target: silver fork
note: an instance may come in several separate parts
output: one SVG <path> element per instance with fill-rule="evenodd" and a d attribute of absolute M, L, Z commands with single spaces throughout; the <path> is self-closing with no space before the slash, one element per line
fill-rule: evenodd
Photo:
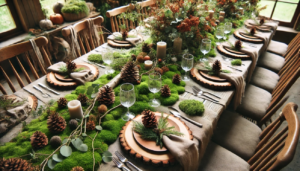
<path fill-rule="evenodd" d="M 197 94 L 201 93 L 204 94 L 202 93 L 206 93 L 216 97 L 220 99 L 221 99 L 221 97 L 207 91 L 204 91 L 199 88 L 195 86 L 193 86 L 194 89 L 200 92 Z"/>
<path fill-rule="evenodd" d="M 116 166 L 124 171 L 131 171 L 127 168 L 126 168 L 124 164 L 117 159 L 113 157 L 112 159 L 113 161 L 116 165 Z"/>
<path fill-rule="evenodd" d="M 44 93 L 41 89 L 34 85 L 33 87 L 37 90 L 41 92 L 42 93 L 42 97 L 47 98 L 47 97 L 51 97 L 48 93 Z"/>
<path fill-rule="evenodd" d="M 137 170 L 139 171 L 143 171 L 129 161 L 126 157 L 123 156 L 120 152 L 116 151 L 115 154 L 120 160 L 121 161 L 124 163 L 128 163 L 129 164 Z"/>

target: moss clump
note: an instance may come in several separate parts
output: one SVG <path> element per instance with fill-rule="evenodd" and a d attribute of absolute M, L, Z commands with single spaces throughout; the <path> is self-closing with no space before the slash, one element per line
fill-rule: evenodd
<path fill-rule="evenodd" d="M 87 6 L 85 1 L 75 0 L 70 0 L 66 2 L 64 6 L 61 10 L 63 13 L 73 13 L 77 14 L 83 12 L 87 14 L 87 15 L 89 14 L 89 10 L 88 6 Z"/>
<path fill-rule="evenodd" d="M 145 82 L 142 82 L 141 84 L 137 86 L 138 93 L 141 94 L 146 94 L 150 93 L 148 86 L 149 85 Z"/>
<path fill-rule="evenodd" d="M 180 110 L 181 110 L 185 113 L 189 115 L 203 115 L 201 114 L 205 111 L 203 103 L 196 100 L 185 100 L 181 102 L 180 102 L 179 106 Z"/>
<path fill-rule="evenodd" d="M 236 60 L 232 60 L 231 63 L 233 65 L 237 65 L 241 66 L 242 64 L 242 60 L 240 59 L 234 59 Z"/>
<path fill-rule="evenodd" d="M 103 61 L 102 56 L 101 54 L 92 54 L 88 56 L 88 60 L 96 63 L 101 63 L 102 65 Z"/>
<path fill-rule="evenodd" d="M 113 142 L 117 139 L 117 135 L 112 132 L 108 130 L 102 130 L 99 135 L 99 138 L 105 142 L 105 143 L 110 144 L 115 143 Z"/>

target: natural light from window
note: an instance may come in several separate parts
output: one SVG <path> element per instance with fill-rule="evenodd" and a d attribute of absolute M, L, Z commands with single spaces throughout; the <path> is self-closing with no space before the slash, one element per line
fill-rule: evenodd
<path fill-rule="evenodd" d="M 0 25 L 0 33 L 3 32 L 5 32 L 13 29 L 17 27 L 16 26 L 12 16 L 8 7 L 5 0 L 0 0 L 0 22 L 1 20 Z"/>

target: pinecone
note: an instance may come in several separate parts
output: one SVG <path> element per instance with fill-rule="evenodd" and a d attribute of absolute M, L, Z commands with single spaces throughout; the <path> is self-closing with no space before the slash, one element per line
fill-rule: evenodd
<path fill-rule="evenodd" d="M 214 61 L 214 62 L 212 66 L 212 70 L 216 72 L 220 72 L 222 68 L 221 62 L 218 60 Z"/>
<path fill-rule="evenodd" d="M 78 98 L 76 99 L 80 101 L 82 105 L 86 105 L 88 98 L 85 94 L 79 94 Z"/>
<path fill-rule="evenodd" d="M 44 147 L 48 144 L 48 140 L 47 136 L 43 133 L 39 131 L 37 131 L 31 136 L 30 140 L 31 138 L 31 144 L 34 149 L 38 149 Z"/>
<path fill-rule="evenodd" d="M 77 68 L 76 63 L 70 60 L 65 64 L 67 64 L 67 68 L 69 72 L 71 72 L 75 70 Z"/>
<path fill-rule="evenodd" d="M 242 42 L 239 40 L 238 39 L 235 43 L 235 47 L 239 52 L 241 50 L 242 46 Z"/>
<path fill-rule="evenodd" d="M 175 74 L 173 77 L 172 82 L 175 84 L 180 84 L 181 80 L 181 76 L 179 74 Z"/>
<path fill-rule="evenodd" d="M 150 47 L 148 44 L 149 43 L 143 43 L 142 50 L 142 52 L 149 53 L 151 48 Z"/>
<path fill-rule="evenodd" d="M 139 70 L 137 66 L 132 62 L 129 62 L 122 68 L 121 73 L 121 78 L 124 82 L 131 83 L 136 83 L 139 78 Z"/>
<path fill-rule="evenodd" d="M 259 25 L 263 25 L 265 22 L 265 18 L 261 18 L 259 23 L 261 24 Z"/>
<path fill-rule="evenodd" d="M 142 113 L 143 117 L 142 118 L 142 122 L 145 127 L 150 128 L 155 127 L 157 124 L 157 120 L 155 115 L 149 110 L 144 110 Z"/>
<path fill-rule="evenodd" d="M 50 142 L 49 142 L 52 147 L 56 148 L 60 146 L 62 142 L 60 137 L 58 136 L 53 136 L 50 140 Z"/>
<path fill-rule="evenodd" d="M 93 120 L 89 120 L 86 124 L 86 129 L 89 131 L 91 131 L 95 129 L 95 124 Z"/>
<path fill-rule="evenodd" d="M 131 55 L 132 61 L 136 61 L 137 56 L 134 54 Z"/>
<path fill-rule="evenodd" d="M 100 104 L 105 104 L 107 106 L 113 104 L 115 101 L 115 94 L 112 88 L 106 85 L 106 86 L 101 87 L 99 93 L 98 97 L 97 101 L 98 100 Z"/>
<path fill-rule="evenodd" d="M 62 97 L 57 101 L 58 105 L 59 108 L 63 108 L 66 107 L 67 103 L 67 102 L 66 98 Z"/>
<path fill-rule="evenodd" d="M 25 171 L 32 170 L 32 166 L 25 160 L 17 158 L 12 158 L 8 159 L 1 159 L 0 162 L 0 169 L 3 171 Z"/>
<path fill-rule="evenodd" d="M 73 130 L 77 128 L 78 126 L 78 121 L 75 119 L 71 119 L 68 124 L 71 129 Z"/>
<path fill-rule="evenodd" d="M 84 169 L 82 167 L 78 166 L 77 166 L 71 169 L 73 170 L 70 171 L 84 171 Z"/>
<path fill-rule="evenodd" d="M 163 70 L 160 68 L 157 67 L 153 70 L 156 72 L 160 74 L 161 76 L 163 74 Z"/>
<path fill-rule="evenodd" d="M 54 113 L 50 115 L 47 120 L 47 125 L 49 126 L 47 126 L 50 132 L 55 133 L 59 133 L 63 131 L 66 127 L 66 122 L 64 118 L 57 113 Z"/>
<path fill-rule="evenodd" d="M 170 70 L 169 69 L 167 66 L 164 66 L 160 69 L 162 69 L 164 74 L 166 72 Z"/>
<path fill-rule="evenodd" d="M 253 36 L 256 32 L 256 27 L 254 25 L 250 30 L 250 34 Z"/>
<path fill-rule="evenodd" d="M 123 31 L 122 34 L 122 39 L 125 41 L 128 36 L 128 32 L 127 31 Z"/>
<path fill-rule="evenodd" d="M 161 96 L 166 97 L 170 97 L 171 93 L 170 89 L 168 85 L 164 85 L 161 89 Z"/>

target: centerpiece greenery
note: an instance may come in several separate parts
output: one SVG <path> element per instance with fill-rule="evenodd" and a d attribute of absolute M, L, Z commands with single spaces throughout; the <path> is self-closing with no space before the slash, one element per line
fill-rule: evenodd
<path fill-rule="evenodd" d="M 198 116 L 203 114 L 204 110 L 205 110 L 204 105 L 202 102 L 195 100 L 184 100 L 179 103 L 179 109 L 185 113 L 189 115 L 196 116 L 194 115 L 198 115 Z"/>

